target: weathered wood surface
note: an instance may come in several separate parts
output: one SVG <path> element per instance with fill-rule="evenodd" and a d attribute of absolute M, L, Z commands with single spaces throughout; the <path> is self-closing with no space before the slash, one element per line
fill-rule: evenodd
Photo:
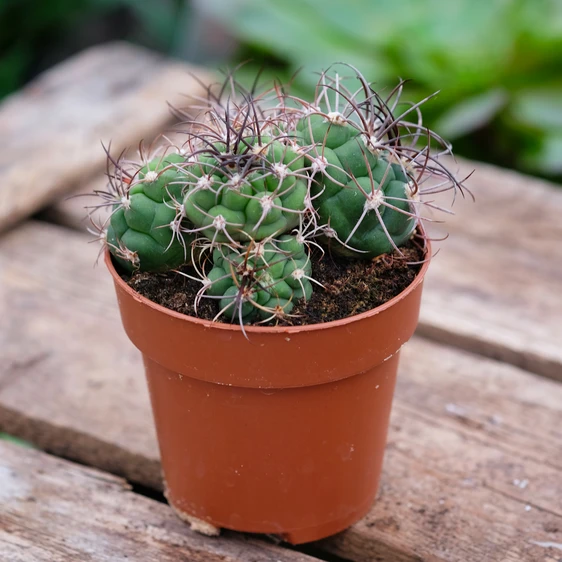
<path fill-rule="evenodd" d="M 107 187 L 107 177 L 105 172 L 97 175 L 89 181 L 79 185 L 63 198 L 56 201 L 42 212 L 42 219 L 75 229 L 84 231 L 91 227 L 89 216 L 94 210 L 90 207 L 99 202 L 99 198 L 93 195 L 95 191 L 105 191 Z M 145 137 L 141 140 L 155 147 L 173 142 L 180 146 L 185 142 L 185 134 L 180 131 L 185 128 L 174 123 L 170 123 L 168 128 L 158 132 L 158 136 L 153 140 Z M 97 209 L 93 215 L 99 224 L 110 214 L 110 208 Z M 138 139 L 136 145 L 133 141 L 126 156 L 134 160 L 138 159 L 137 149 Z M 112 156 L 118 156 L 115 151 Z"/>
<path fill-rule="evenodd" d="M 447 218 L 446 225 L 431 229 L 436 235 L 450 233 L 449 239 L 437 245 L 441 250 L 429 269 L 423 300 L 419 331 L 422 335 L 504 361 L 558 380 L 562 380 L 562 294 L 560 290 L 562 275 L 562 188 L 543 181 L 489 165 L 460 161 L 462 175 L 476 169 L 468 184 L 474 192 L 476 202 L 458 200 L 454 207 L 457 216 Z"/>
<path fill-rule="evenodd" d="M 0 368 L 0 391 L 9 393 L 22 383 L 31 407 L 29 415 L 41 423 L 29 425 L 20 415 L 17 396 L 7 397 L 3 420 L 14 434 L 24 433 L 43 448 L 59 455 L 77 458 L 88 465 L 97 466 L 153 487 L 160 486 L 160 471 L 155 452 L 155 437 L 144 382 L 139 376 L 140 360 L 136 349 L 131 346 L 119 324 L 118 311 L 104 264 L 94 267 L 99 245 L 88 243 L 88 237 L 69 230 L 37 222 L 28 222 L 0 237 L 0 349 L 2 353 Z M 101 406 L 104 410 L 104 428 L 91 433 L 89 425 Z M 98 393 L 109 386 L 111 393 L 121 397 L 119 403 L 102 404 Z M 130 420 L 146 419 L 142 430 L 130 425 Z M 105 348 L 108 341 L 112 342 L 111 360 Z M 45 419 L 43 409 L 46 405 L 52 411 Z M 58 381 L 54 387 L 48 381 Z"/>
<path fill-rule="evenodd" d="M 167 505 L 132 492 L 124 480 L 101 471 L 77 465 L 40 452 L 0 442 L 0 559 L 7 562 L 66 562 L 70 560 L 84 562 L 152 561 L 167 562 L 272 562 L 314 562 L 315 558 L 237 534 L 210 539 L 195 533 L 179 520 Z"/>
<path fill-rule="evenodd" d="M 179 63 L 174 63 L 150 52 L 124 43 L 117 43 L 91 48 L 41 75 L 24 89 L 5 100 L 0 107 L 0 136 L 3 140 L 0 156 L 0 168 L 3 172 L 0 190 L 0 229 L 4 229 L 24 217 L 36 211 L 78 185 L 82 184 L 104 168 L 105 159 L 100 140 L 107 144 L 111 139 L 113 151 L 118 151 L 127 145 L 158 134 L 171 120 L 166 100 L 185 107 L 188 99 L 182 95 L 198 95 L 203 90 L 188 71 L 196 72 L 202 79 L 206 79 L 202 72 Z"/>
<path fill-rule="evenodd" d="M 480 562 L 541 560 L 555 562 L 562 557 L 559 550 L 545 545 L 562 543 L 562 411 L 562 386 L 509 365 L 416 338 L 404 350 L 380 498 L 366 518 L 346 532 L 320 543 L 320 548 L 352 560 Z M 91 270 L 97 248 L 86 244 L 87 236 L 52 225 L 30 222 L 0 238 L 0 301 L 4 322 L 0 329 L 0 347 L 9 354 L 0 367 L 0 428 L 29 439 L 51 451 L 119 474 L 153 487 L 160 487 L 158 456 L 140 360 L 121 329 L 110 281 L 102 266 Z"/>
<path fill-rule="evenodd" d="M 448 347 L 417 339 L 405 348 L 393 412 L 380 498 L 368 516 L 345 533 L 326 541 L 324 547 L 332 552 L 360 560 L 379 554 L 381 542 L 388 548 L 388 560 L 491 561 L 539 561 L 560 562 L 560 551 L 545 544 L 562 545 L 562 442 L 561 419 L 562 389 L 559 384 L 538 379 L 516 368 L 487 359 L 481 359 Z M 393 551 L 404 553 L 403 558 L 393 557 Z"/>
<path fill-rule="evenodd" d="M 41 219 L 68 227 L 74 229 L 83 231 L 91 228 L 89 217 L 90 213 L 93 209 L 86 208 L 97 203 L 97 198 L 92 195 L 94 191 L 107 189 L 107 179 L 105 174 L 97 176 L 75 189 L 69 194 L 44 210 L 41 214 Z M 96 210 L 95 214 L 95 218 L 98 223 L 102 223 L 110 214 L 110 209 L 106 207 Z"/>

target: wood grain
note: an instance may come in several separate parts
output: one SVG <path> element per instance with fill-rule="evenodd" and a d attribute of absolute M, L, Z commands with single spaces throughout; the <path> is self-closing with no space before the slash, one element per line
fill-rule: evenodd
<path fill-rule="evenodd" d="M 15 384 L 25 386 L 20 390 L 31 408 L 29 417 L 47 422 L 28 426 L 28 437 L 49 451 L 107 470 L 153 487 L 160 486 L 160 470 L 156 452 L 156 443 L 144 380 L 140 358 L 123 331 L 109 277 L 103 265 L 95 266 L 98 244 L 88 244 L 88 236 L 42 223 L 29 222 L 0 237 L 0 310 L 3 320 L 0 326 L 0 348 L 2 352 L 0 371 L 0 391 L 10 394 Z M 18 398 L 13 395 L 5 401 L 4 421 L 13 433 L 21 433 L 27 423 L 18 413 Z M 88 427 L 102 407 L 105 426 L 91 433 Z M 119 403 L 100 402 L 99 392 L 105 390 L 121 398 Z M 131 426 L 130 420 L 145 419 L 143 427 Z M 45 406 L 52 410 L 47 419 L 42 416 Z M 107 349 L 108 336 L 112 347 Z M 38 257 L 42 263 L 33 263 Z"/>
<path fill-rule="evenodd" d="M 42 74 L 25 88 L 5 100 L 0 107 L 0 135 L 3 140 L 0 162 L 3 178 L 0 194 L 0 231 L 33 213 L 75 187 L 85 183 L 104 167 L 105 159 L 100 142 L 112 143 L 112 149 L 117 152 L 129 144 L 158 134 L 171 121 L 166 101 L 186 106 L 187 96 L 201 94 L 201 88 L 189 72 L 195 72 L 204 80 L 208 80 L 203 71 L 172 62 L 150 52 L 124 43 L 113 43 L 92 48 Z"/>
<path fill-rule="evenodd" d="M 154 561 L 167 562 L 272 562 L 313 562 L 317 559 L 232 532 L 222 537 L 209 539 L 193 532 L 175 516 L 167 505 L 132 492 L 124 480 L 100 471 L 74 464 L 43 453 L 0 442 L 0 559 L 12 562 L 61 562 L 70 560 L 84 562 Z"/>
<path fill-rule="evenodd" d="M 550 183 L 485 164 L 462 161 L 459 166 L 461 175 L 475 170 L 469 182 L 477 202 L 459 200 L 454 207 L 457 216 L 449 218 L 445 225 L 435 225 L 432 231 L 436 237 L 449 234 L 449 238 L 436 247 L 441 249 L 429 269 L 422 306 L 419 333 L 427 337 L 505 361 L 551 378 L 562 380 L 562 293 L 559 288 L 562 277 L 562 222 L 562 189 Z"/>
<path fill-rule="evenodd" d="M 351 560 L 479 562 L 542 560 L 553 562 L 561 558 L 556 550 L 539 544 L 562 543 L 562 437 L 561 424 L 562 386 L 509 365 L 415 337 L 404 350 L 379 501 L 366 518 L 346 532 L 320 543 L 319 548 Z M 7 360 L 0 365 L 0 428 L 31 440 L 50 451 L 102 468 L 158 489 L 160 485 L 158 456 L 140 359 L 122 331 L 108 274 L 101 267 L 92 269 L 97 248 L 86 245 L 87 236 L 53 225 L 31 221 L 0 239 L 0 312 L 6 320 L 0 328 L 1 350 L 7 350 Z"/>

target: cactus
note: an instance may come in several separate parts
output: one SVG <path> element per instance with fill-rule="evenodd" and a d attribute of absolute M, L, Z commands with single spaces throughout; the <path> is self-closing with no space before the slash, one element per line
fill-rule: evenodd
<path fill-rule="evenodd" d="M 185 169 L 188 178 L 186 195 L 183 202 L 187 218 L 196 226 L 194 230 L 202 233 L 216 243 L 254 240 L 258 241 L 270 236 L 288 231 L 298 225 L 300 215 L 304 214 L 307 185 L 304 179 L 304 158 L 293 150 L 285 141 L 285 135 L 258 137 L 240 130 L 237 135 L 245 141 L 239 143 L 246 151 L 238 154 L 223 143 L 217 143 L 203 150 Z M 220 164 L 229 157 L 232 164 Z"/>
<path fill-rule="evenodd" d="M 263 321 L 289 316 L 296 300 L 303 298 L 308 300 L 312 293 L 311 275 L 312 271 L 310 259 L 306 247 L 293 236 L 283 235 L 277 240 L 269 239 L 258 242 L 253 241 L 247 246 L 234 251 L 230 248 L 219 247 L 213 251 L 213 266 L 208 275 L 208 295 L 220 299 L 220 313 L 233 320 L 238 319 L 247 324 L 258 317 Z"/>
<path fill-rule="evenodd" d="M 316 206 L 320 222 L 325 225 L 325 236 L 335 238 L 338 243 L 331 245 L 331 250 L 336 254 L 367 259 L 373 258 L 398 248 L 410 238 L 416 226 L 415 208 L 410 204 L 415 192 L 409 180 L 405 180 L 398 166 L 392 164 L 383 157 L 367 156 L 358 143 L 359 137 L 357 136 L 334 150 L 324 148 L 323 156 L 328 162 L 329 171 L 313 184 L 312 196 L 316 198 Z M 348 159 L 346 153 L 351 154 Z"/>
<path fill-rule="evenodd" d="M 343 65 L 347 73 L 351 70 L 352 85 L 332 69 L 322 74 L 312 101 L 295 98 L 277 85 L 261 94 L 246 91 L 229 75 L 217 95 L 211 86 L 203 114 L 196 119 L 174 109 L 188 127 L 186 143 L 180 148 L 169 144 L 160 156 L 147 157 L 141 144 L 139 164 L 108 156 L 109 190 L 97 192 L 103 201 L 94 207 L 111 206 L 111 219 L 99 227 L 99 235 L 118 262 L 127 272 L 173 270 L 201 284 L 194 306 L 204 297 L 217 300 L 217 316 L 242 324 L 275 322 L 290 317 L 297 300 L 311 298 L 314 279 L 310 247 L 355 259 L 371 259 L 402 247 L 419 229 L 423 206 L 446 211 L 426 198 L 445 189 L 463 193 L 463 184 L 438 159 L 451 151 L 449 144 L 422 125 L 420 107 L 427 99 L 411 106 L 400 103 L 404 81 L 383 99 L 354 67 Z"/>
<path fill-rule="evenodd" d="M 109 194 L 113 209 L 106 235 L 107 242 L 118 263 L 127 271 L 163 271 L 175 268 L 186 261 L 187 247 L 190 241 L 189 236 L 180 229 L 183 212 L 181 206 L 182 190 L 185 183 L 184 174 L 180 166 L 183 162 L 184 158 L 175 152 L 148 160 L 144 165 L 128 171 L 119 163 L 116 167 L 109 183 L 116 187 Z"/>
<path fill-rule="evenodd" d="M 312 103 L 300 101 L 304 114 L 296 126 L 304 143 L 314 147 L 306 153 L 312 165 L 314 181 L 311 190 L 320 223 L 324 226 L 324 240 L 334 239 L 330 247 L 335 254 L 370 259 L 399 248 L 411 237 L 419 221 L 420 204 L 427 204 L 419 198 L 421 177 L 430 169 L 428 162 L 438 162 L 432 169 L 433 175 L 447 178 L 455 189 L 463 187 L 429 152 L 429 145 L 432 139 L 444 148 L 444 152 L 450 152 L 450 146 L 437 135 L 422 125 L 419 108 L 428 98 L 404 110 L 397 118 L 392 113 L 399 105 L 403 82 L 385 99 L 374 91 L 359 72 L 351 67 L 359 89 L 352 91 L 342 85 L 342 80 L 337 73 L 333 76 L 322 74 Z M 419 117 L 418 122 L 410 122 L 405 119 L 413 112 Z M 425 139 L 429 141 L 419 149 L 418 142 Z"/>

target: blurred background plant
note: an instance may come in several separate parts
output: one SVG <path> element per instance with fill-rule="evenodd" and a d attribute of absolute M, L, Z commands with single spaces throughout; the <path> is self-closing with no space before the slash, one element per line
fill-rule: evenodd
<path fill-rule="evenodd" d="M 174 53 L 189 19 L 189 2 L 184 0 L 0 0 L 0 98 L 20 87 L 36 74 L 69 56 L 91 45 L 114 39 L 125 39 L 159 51 Z"/>
<path fill-rule="evenodd" d="M 295 76 L 292 86 L 297 94 L 308 94 L 313 85 L 309 71 L 326 68 L 331 62 L 346 61 L 356 66 L 383 90 L 393 86 L 399 77 L 412 79 L 406 94 L 414 102 L 439 89 L 441 94 L 425 106 L 425 119 L 432 128 L 454 142 L 456 153 L 560 180 L 562 176 L 562 0 L 344 0 L 48 0 L 0 0 L 1 95 L 18 87 L 37 72 L 84 46 L 110 39 L 127 39 L 180 58 L 212 66 L 232 64 L 249 59 L 241 74 L 250 80 L 258 67 L 265 67 L 267 76 L 289 81 L 301 66 L 307 70 Z"/>

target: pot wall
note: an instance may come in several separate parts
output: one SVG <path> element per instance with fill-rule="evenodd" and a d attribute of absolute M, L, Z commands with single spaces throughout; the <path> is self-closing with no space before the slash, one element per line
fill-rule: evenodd
<path fill-rule="evenodd" d="M 170 371 L 145 356 L 145 365 L 162 457 L 168 500 L 178 510 L 211 522 L 217 526 L 251 532 L 280 534 L 291 542 L 305 542 L 338 532 L 363 516 L 369 509 L 377 491 L 385 445 L 398 359 L 398 354 L 373 370 L 338 381 L 303 388 L 263 389 L 225 386 L 188 377 Z"/>

